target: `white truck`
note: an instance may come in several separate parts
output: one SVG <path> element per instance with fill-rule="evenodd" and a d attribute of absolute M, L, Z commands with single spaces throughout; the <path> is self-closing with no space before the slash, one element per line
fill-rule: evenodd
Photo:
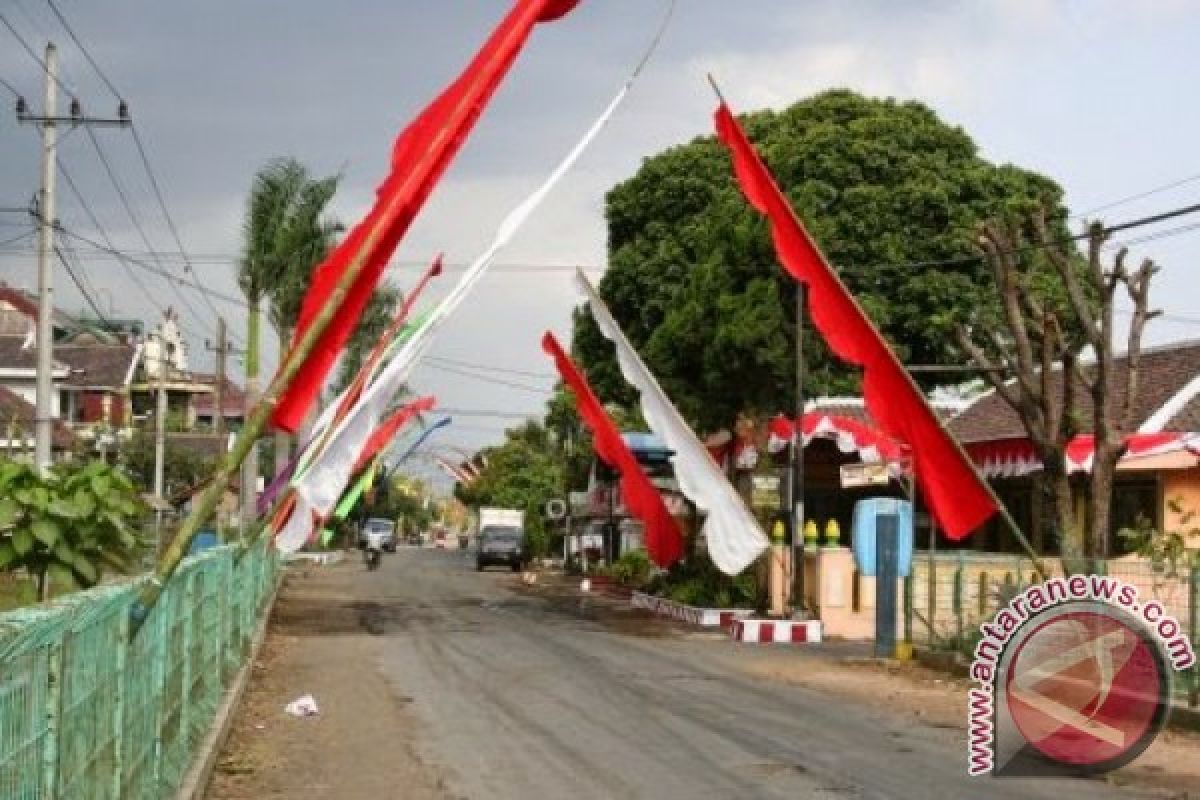
<path fill-rule="evenodd" d="M 489 565 L 507 565 L 514 571 L 519 571 L 525 561 L 524 542 L 524 511 L 517 509 L 509 509 L 484 507 L 479 509 L 479 519 L 477 538 L 476 569 L 481 571 Z"/>

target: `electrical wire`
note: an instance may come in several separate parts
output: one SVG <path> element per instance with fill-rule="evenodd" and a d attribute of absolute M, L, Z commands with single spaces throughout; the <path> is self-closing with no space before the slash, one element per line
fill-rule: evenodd
<path fill-rule="evenodd" d="M 100 223 L 90 204 L 86 201 L 74 180 L 60 158 L 58 164 L 59 172 L 64 179 L 69 190 L 82 210 L 107 246 L 112 250 L 116 249 L 108 233 Z M 117 259 L 132 283 L 139 289 L 150 304 L 160 315 L 165 314 L 165 308 L 159 303 L 154 295 L 138 277 L 128 263 L 122 259 Z"/>
<path fill-rule="evenodd" d="M 134 210 L 130 201 L 114 170 L 108 157 L 95 134 L 90 127 L 84 126 L 88 137 L 92 144 L 95 151 L 127 214 L 148 251 L 153 251 L 153 247 L 150 243 L 144 227 Z M 172 275 L 159 263 L 161 274 L 169 278 L 169 284 L 190 314 L 199 321 L 204 319 L 180 287 L 180 278 Z M 205 327 L 215 334 L 215 327 L 210 323 Z"/>
<path fill-rule="evenodd" d="M 18 99 L 22 98 L 23 96 L 13 85 L 1 76 L 0 77 L 0 86 L 2 86 L 14 95 Z"/>
<path fill-rule="evenodd" d="M 44 73 L 50 75 L 48 67 L 44 60 L 38 55 L 2 12 L 0 12 L 0 24 L 7 28 L 12 35 L 17 41 L 25 52 L 37 63 Z M 76 96 L 75 91 L 66 85 L 58 75 L 54 75 L 53 80 L 65 93 L 73 98 Z"/>
<path fill-rule="evenodd" d="M 115 330 L 115 326 L 108 320 L 100 309 L 97 303 L 79 275 L 68 260 L 60 247 L 56 244 L 54 251 L 73 282 L 104 327 L 109 330 Z"/>
<path fill-rule="evenodd" d="M 1200 172 L 1156 187 L 1127 196 L 1118 199 L 1089 209 L 1073 216 L 1075 218 L 1085 218 L 1098 212 L 1110 209 L 1114 207 L 1132 202 L 1200 180 Z"/>
<path fill-rule="evenodd" d="M 171 281 L 244 309 L 249 307 L 243 298 L 238 297 L 207 287 L 195 282 L 180 278 L 162 268 L 113 248 L 109 248 L 90 238 L 72 230 L 59 225 L 58 230 L 66 235 L 83 242 L 100 251 L 118 259 L 125 260 L 131 265 L 166 278 Z"/>
<path fill-rule="evenodd" d="M 488 372 L 495 372 L 542 379 L 558 379 L 557 374 L 509 369 L 443 357 L 427 356 L 425 361 L 438 363 L 465 368 L 481 370 Z"/>
<path fill-rule="evenodd" d="M 423 361 L 419 366 L 462 376 L 483 382 L 502 386 L 513 389 L 541 395 L 550 395 L 554 394 L 553 390 L 541 388 L 489 376 L 470 371 Z"/>
<path fill-rule="evenodd" d="M 118 101 L 123 101 L 121 95 L 100 67 L 52 0 L 46 0 L 48 5 L 68 35 L 85 58 Z"/>
<path fill-rule="evenodd" d="M 12 244 L 24 239 L 32 237 L 36 232 L 36 230 L 29 230 L 8 239 L 0 240 L 0 246 Z"/>

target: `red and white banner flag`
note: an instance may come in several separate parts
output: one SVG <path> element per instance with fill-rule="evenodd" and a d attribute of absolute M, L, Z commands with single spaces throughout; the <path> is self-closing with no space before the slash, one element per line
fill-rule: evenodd
<path fill-rule="evenodd" d="M 629 512 L 644 523 L 644 542 L 648 554 L 658 566 L 666 568 L 683 556 L 683 539 L 677 524 L 667 509 L 661 496 L 647 476 L 584 377 L 551 333 L 547 332 L 542 339 L 543 350 L 552 357 L 563 380 L 575 397 L 578 414 L 593 434 L 593 447 L 598 457 L 620 474 L 620 487 Z"/>
<path fill-rule="evenodd" d="M 647 423 L 673 453 L 671 460 L 680 489 L 706 516 L 702 531 L 710 558 L 719 569 L 729 575 L 739 574 L 768 547 L 769 542 L 753 515 L 700 441 L 672 403 L 622 332 L 601 298 L 583 273 L 579 271 L 577 278 L 600 332 L 615 345 L 618 364 L 624 378 L 638 390 L 640 407 Z"/>
<path fill-rule="evenodd" d="M 768 218 L 777 255 L 789 274 L 808 287 L 812 321 L 832 351 L 842 359 L 863 368 L 863 392 L 866 408 L 882 432 L 910 446 L 919 485 L 934 517 L 949 537 L 959 539 L 974 531 L 998 510 L 994 496 L 940 423 L 924 397 L 907 374 L 893 352 L 820 252 L 727 106 L 722 102 L 715 115 L 717 136 L 730 150 L 738 183 L 750 204 Z"/>
<path fill-rule="evenodd" d="M 297 323 L 292 346 L 299 342 L 322 309 L 332 301 L 335 288 L 352 264 L 365 264 L 289 388 L 273 410 L 272 423 L 279 428 L 293 433 L 300 425 L 322 387 L 328 373 L 351 334 L 386 265 L 417 214 L 462 145 L 538 23 L 556 19 L 570 11 L 579 0 L 519 0 L 458 79 L 437 98 L 401 134 L 393 147 L 391 171 L 377 191 L 375 206 L 316 270 Z"/>

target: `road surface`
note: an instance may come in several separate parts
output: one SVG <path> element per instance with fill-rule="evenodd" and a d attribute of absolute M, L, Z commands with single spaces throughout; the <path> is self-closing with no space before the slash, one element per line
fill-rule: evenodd
<path fill-rule="evenodd" d="M 466 553 L 403 549 L 358 582 L 360 622 L 377 637 L 376 664 L 395 693 L 409 698 L 420 723 L 419 757 L 439 769 L 448 796 L 492 800 L 542 798 L 654 798 L 658 800 L 710 798 L 1053 798 L 1059 800 L 1141 796 L 1097 781 L 971 779 L 966 776 L 962 731 L 927 726 L 885 708 L 855 704 L 801 687 L 752 679 L 730 662 L 737 645 L 712 636 L 647 635 L 635 625 L 614 625 L 606 614 L 594 614 L 596 600 L 552 600 L 522 592 L 509 572 L 476 573 Z"/>

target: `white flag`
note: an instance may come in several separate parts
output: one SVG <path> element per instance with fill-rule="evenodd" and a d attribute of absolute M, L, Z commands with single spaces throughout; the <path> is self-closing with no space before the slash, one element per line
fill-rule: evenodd
<path fill-rule="evenodd" d="M 752 563 L 770 544 L 757 521 L 705 448 L 671 402 L 622 332 L 601 298 L 581 270 L 576 276 L 601 333 L 615 344 L 619 367 L 625 379 L 639 391 L 642 414 L 653 431 L 660 436 L 674 453 L 671 460 L 682 492 L 701 510 L 707 514 L 703 529 L 709 555 L 716 566 L 725 574 L 736 575 Z"/>
<path fill-rule="evenodd" d="M 348 482 L 353 464 L 370 434 L 375 428 L 397 394 L 406 384 L 413 369 L 428 349 L 438 329 L 458 307 L 483 275 L 501 249 L 508 244 L 519 229 L 561 179 L 573 166 L 611 118 L 629 91 L 628 82 L 547 179 L 502 221 L 489 247 L 465 272 L 457 285 L 406 341 L 387 365 L 366 388 L 358 402 L 334 430 L 323 451 L 314 457 L 304 473 L 294 483 L 295 490 L 316 513 L 326 517 L 333 508 Z"/>

